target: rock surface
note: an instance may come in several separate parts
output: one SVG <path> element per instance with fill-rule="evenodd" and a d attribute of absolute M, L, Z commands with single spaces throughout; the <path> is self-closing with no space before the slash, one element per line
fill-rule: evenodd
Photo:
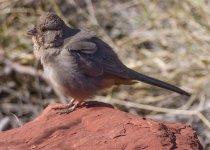
<path fill-rule="evenodd" d="M 143 149 L 148 150 L 172 150 L 176 149 L 183 150 L 196 150 L 203 149 L 198 140 L 195 131 L 190 127 L 186 125 L 148 119 L 143 118 L 117 110 L 112 108 L 112 106 L 107 104 L 96 102 L 91 102 L 86 106 L 79 108 L 73 112 L 68 114 L 61 114 L 51 108 L 62 104 L 56 104 L 50 105 L 45 109 L 41 115 L 34 120 L 17 129 L 14 129 L 0 133 L 0 150 L 27 150 L 31 149 L 52 150 L 105 150 L 111 149 L 120 150 L 139 150 Z"/>

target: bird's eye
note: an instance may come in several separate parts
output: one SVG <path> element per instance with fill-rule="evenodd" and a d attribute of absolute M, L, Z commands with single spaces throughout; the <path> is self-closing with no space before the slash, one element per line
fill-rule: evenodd
<path fill-rule="evenodd" d="M 44 32 L 46 31 L 46 28 L 43 28 L 41 29 L 43 33 Z"/>

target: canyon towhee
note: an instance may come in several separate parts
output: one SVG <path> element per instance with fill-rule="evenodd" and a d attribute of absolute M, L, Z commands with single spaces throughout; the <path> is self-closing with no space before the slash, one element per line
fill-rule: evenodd
<path fill-rule="evenodd" d="M 32 30 L 28 31 L 28 35 L 31 35 L 34 45 L 34 53 L 36 58 L 40 59 L 46 75 L 54 87 L 61 91 L 64 95 L 73 97 L 73 100 L 68 104 L 58 109 L 64 108 L 68 112 L 72 111 L 86 99 L 91 96 L 96 92 L 100 90 L 114 85 L 125 84 L 129 85 L 140 81 L 163 88 L 188 96 L 190 95 L 183 90 L 177 87 L 153 78 L 146 76 L 128 68 L 120 61 L 117 55 L 109 45 L 104 42 L 93 33 L 85 30 L 73 29 L 67 26 L 61 18 L 54 13 L 46 13 L 41 16 Z"/>

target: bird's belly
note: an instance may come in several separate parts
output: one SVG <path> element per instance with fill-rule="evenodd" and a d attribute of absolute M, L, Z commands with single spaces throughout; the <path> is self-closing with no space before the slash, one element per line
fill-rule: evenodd
<path fill-rule="evenodd" d="M 77 99 L 85 99 L 91 96 L 98 90 L 99 90 L 99 82 L 97 79 L 93 79 L 86 76 L 78 72 L 72 71 L 70 69 L 65 69 L 65 67 L 58 67 L 56 70 L 54 67 L 48 66 L 44 66 L 44 70 L 45 74 L 51 83 L 53 87 L 57 89 L 62 92 L 65 96 L 69 96 L 74 98 Z"/>
<path fill-rule="evenodd" d="M 45 75 L 52 85 L 52 86 L 60 91 L 64 94 L 63 91 L 64 93 L 64 85 L 63 85 L 59 76 L 57 76 L 57 72 L 55 70 L 48 66 L 44 66 L 44 71 Z"/>

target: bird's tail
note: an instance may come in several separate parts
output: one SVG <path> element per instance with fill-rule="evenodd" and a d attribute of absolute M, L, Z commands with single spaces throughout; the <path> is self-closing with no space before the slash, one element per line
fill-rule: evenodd
<path fill-rule="evenodd" d="M 132 70 L 130 70 L 130 77 L 135 80 L 136 80 L 149 84 L 163 88 L 168 90 L 173 91 L 175 92 L 183 95 L 189 96 L 191 95 L 187 92 L 175 86 L 159 80 L 157 79 L 155 79 L 151 77 L 149 77 L 145 75 L 139 73 Z"/>

